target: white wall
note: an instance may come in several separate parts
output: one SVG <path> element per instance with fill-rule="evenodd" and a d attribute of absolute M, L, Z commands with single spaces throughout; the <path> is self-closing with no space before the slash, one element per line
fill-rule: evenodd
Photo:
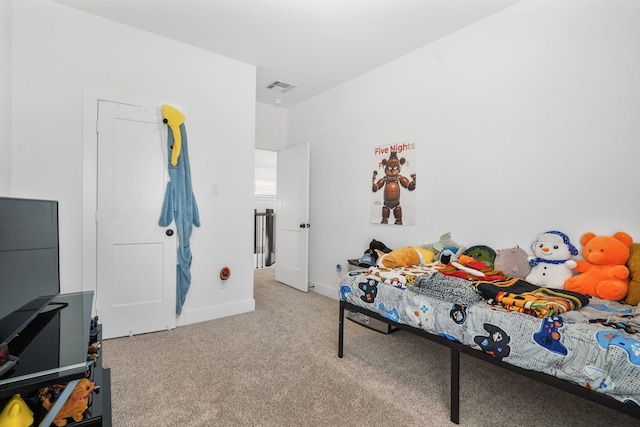
<path fill-rule="evenodd" d="M 12 35 L 13 129 L 12 194 L 16 196 L 55 199 L 60 201 L 61 288 L 64 293 L 83 289 L 81 258 L 82 253 L 83 87 L 103 88 L 185 107 L 194 190 L 200 211 L 202 226 L 194 229 L 191 245 L 193 254 L 192 283 L 180 322 L 187 323 L 253 310 L 253 262 L 251 253 L 253 228 L 253 170 L 255 127 L 255 67 L 79 11 L 48 0 L 21 0 L 13 2 L 13 28 Z M 231 267 L 232 275 L 225 290 L 220 287 L 219 271 L 225 265 Z M 218 185 L 218 196 L 212 195 L 213 184 Z"/>
<path fill-rule="evenodd" d="M 640 2 L 629 0 L 527 0 L 288 110 L 288 139 L 291 145 L 310 141 L 311 146 L 310 266 L 309 277 L 316 290 L 337 298 L 336 263 L 360 256 L 373 237 L 393 247 L 431 243 L 450 230 L 455 241 L 464 245 L 485 244 L 499 250 L 517 245 L 528 249 L 539 233 L 554 229 L 566 232 L 579 248 L 579 238 L 586 230 L 606 235 L 623 229 L 640 241 L 638 170 L 640 75 Z M 369 154 L 374 146 L 413 138 L 417 139 L 417 209 L 415 226 L 369 224 L 372 169 Z"/>
<path fill-rule="evenodd" d="M 0 180 L 0 195 L 10 195 L 11 161 L 11 135 L 12 131 L 11 122 L 11 33 L 12 29 L 11 20 L 11 1 L 0 1 L 0 128 L 2 131 L 2 136 L 0 140 Z"/>
<path fill-rule="evenodd" d="M 287 109 L 259 102 L 256 105 L 256 137 L 255 148 L 267 150 L 276 151 L 287 147 Z"/>

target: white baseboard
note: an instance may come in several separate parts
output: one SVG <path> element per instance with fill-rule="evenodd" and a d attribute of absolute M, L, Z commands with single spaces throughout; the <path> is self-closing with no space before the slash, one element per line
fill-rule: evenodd
<path fill-rule="evenodd" d="M 309 290 L 336 300 L 339 298 L 338 289 L 332 286 L 329 286 L 315 282 L 309 281 Z"/>
<path fill-rule="evenodd" d="M 250 299 L 230 304 L 212 306 L 190 310 L 184 310 L 181 316 L 179 316 L 176 322 L 178 327 L 201 322 L 255 311 L 255 299 Z"/>

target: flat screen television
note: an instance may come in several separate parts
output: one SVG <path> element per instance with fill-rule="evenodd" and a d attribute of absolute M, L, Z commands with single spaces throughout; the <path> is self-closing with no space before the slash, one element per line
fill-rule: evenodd
<path fill-rule="evenodd" d="M 24 327 L 60 292 L 59 255 L 58 205 L 57 201 L 0 197 L 0 342 L 7 342 Z"/>

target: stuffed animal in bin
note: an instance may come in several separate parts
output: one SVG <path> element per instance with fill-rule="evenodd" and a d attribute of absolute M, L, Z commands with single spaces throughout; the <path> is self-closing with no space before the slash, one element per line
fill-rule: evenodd
<path fill-rule="evenodd" d="M 33 412 L 31 410 L 19 394 L 15 394 L 8 402 L 0 413 L 0 427 L 30 427 L 34 422 Z"/>
<path fill-rule="evenodd" d="M 435 259 L 435 255 L 434 252 L 417 246 L 407 246 L 409 247 L 400 248 L 387 253 L 377 250 L 378 255 L 377 264 L 380 267 L 392 268 L 399 267 L 406 267 L 414 265 L 433 263 Z"/>
<path fill-rule="evenodd" d="M 84 412 L 87 410 L 89 396 L 95 388 L 95 384 L 87 379 L 82 377 L 74 388 L 70 396 L 61 408 L 53 422 L 56 426 L 61 427 L 67 424 L 67 418 L 71 418 L 77 422 L 82 420 Z M 42 402 L 43 406 L 46 410 L 50 410 L 53 405 L 49 400 L 50 396 L 42 396 Z"/>
<path fill-rule="evenodd" d="M 630 248 L 633 242 L 633 238 L 625 232 L 618 232 L 611 236 L 600 236 L 588 231 L 581 238 L 583 260 L 578 260 L 575 270 L 578 274 L 566 280 L 564 286 L 566 290 L 574 291 L 608 300 L 619 301 L 626 297 L 629 288 L 629 270 L 626 265 L 630 252 Z"/>
<path fill-rule="evenodd" d="M 578 251 L 572 243 L 567 235 L 559 231 L 547 231 L 540 235 L 532 245 L 534 256 L 529 258 L 531 268 L 531 272 L 525 277 L 525 281 L 535 285 L 548 288 L 563 289 L 566 280 L 573 276 L 573 270 L 577 265 L 575 260 L 571 259 L 574 256 L 578 255 Z"/>

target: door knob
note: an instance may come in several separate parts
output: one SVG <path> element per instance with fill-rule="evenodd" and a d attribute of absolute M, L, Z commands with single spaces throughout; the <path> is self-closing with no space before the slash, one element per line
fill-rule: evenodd
<path fill-rule="evenodd" d="M 168 236 L 172 236 L 174 233 L 175 232 L 171 229 L 167 229 L 165 232 L 166 235 Z"/>

